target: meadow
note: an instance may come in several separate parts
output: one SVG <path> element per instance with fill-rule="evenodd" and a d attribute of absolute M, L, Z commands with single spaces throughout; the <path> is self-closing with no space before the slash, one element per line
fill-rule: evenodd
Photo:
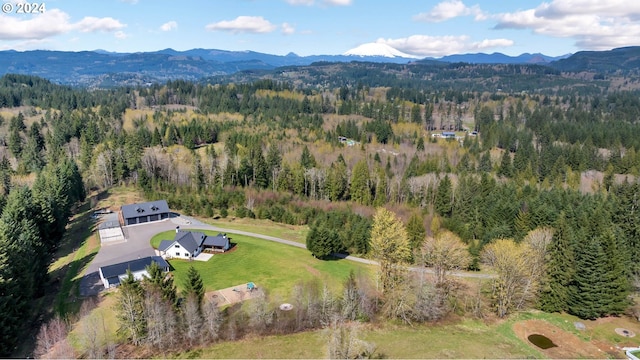
<path fill-rule="evenodd" d="M 250 282 L 254 282 L 257 286 L 261 287 L 271 296 L 286 300 L 292 289 L 299 283 L 316 280 L 329 286 L 332 291 L 336 292 L 341 290 L 342 284 L 350 272 L 373 274 L 373 267 L 345 260 L 319 260 L 313 257 L 307 250 L 241 235 L 229 234 L 233 247 L 229 252 L 215 255 L 207 262 L 176 259 L 169 260 L 178 290 L 182 287 L 188 268 L 193 265 L 200 273 L 207 291 L 211 291 Z M 161 240 L 174 238 L 174 231 L 167 231 L 156 235 L 151 240 L 151 245 L 156 249 Z M 206 235 L 217 235 L 217 232 L 203 231 Z"/>

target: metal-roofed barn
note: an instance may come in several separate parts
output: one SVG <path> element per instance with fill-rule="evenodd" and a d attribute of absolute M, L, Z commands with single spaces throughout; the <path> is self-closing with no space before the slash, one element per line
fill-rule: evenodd
<path fill-rule="evenodd" d="M 121 208 L 121 213 L 123 225 L 132 225 L 168 219 L 170 215 L 170 211 L 166 200 L 158 200 L 150 202 L 134 204 L 124 205 Z"/>

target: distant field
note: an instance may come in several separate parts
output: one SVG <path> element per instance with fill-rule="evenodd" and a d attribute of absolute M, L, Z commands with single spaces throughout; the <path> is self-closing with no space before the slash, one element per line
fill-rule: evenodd
<path fill-rule="evenodd" d="M 303 226 L 289 225 L 266 220 L 245 218 L 227 219 L 216 219 L 214 220 L 207 218 L 200 220 L 209 224 L 220 227 L 250 232 L 277 237 L 284 239 L 301 243 L 306 243 L 306 237 L 309 231 L 309 226 Z"/>
<path fill-rule="evenodd" d="M 363 324 L 358 338 L 375 344 L 377 354 L 385 358 L 423 359 L 436 358 L 491 358 L 495 359 L 518 358 L 554 358 L 545 350 L 541 350 L 527 340 L 517 336 L 514 330 L 514 325 L 520 325 L 532 320 L 545 322 L 553 326 L 567 336 L 577 336 L 579 340 L 576 348 L 564 349 L 570 353 L 576 354 L 570 358 L 624 358 L 624 354 L 619 348 L 636 344 L 633 338 L 627 339 L 615 335 L 614 328 L 621 327 L 636 331 L 640 328 L 640 323 L 627 317 L 604 318 L 593 321 L 583 321 L 573 316 L 562 314 L 549 314 L 538 312 L 528 312 L 513 315 L 506 319 L 485 321 L 472 319 L 461 319 L 442 324 L 415 324 L 411 326 L 388 324 L 375 325 Z M 327 331 L 321 330 L 289 335 L 247 339 L 240 341 L 219 343 L 207 348 L 178 354 L 177 358 L 327 358 Z M 581 321 L 586 325 L 587 331 L 577 331 L 574 326 L 575 321 Z M 560 335 L 554 330 L 546 334 L 552 338 Z M 584 353 L 584 348 L 596 349 L 591 353 Z"/>
<path fill-rule="evenodd" d="M 240 235 L 230 234 L 231 242 L 236 244 L 233 251 L 223 254 L 217 254 L 207 262 L 174 259 L 169 261 L 172 267 L 176 285 L 181 289 L 188 268 L 192 265 L 199 271 L 203 279 L 207 291 L 229 287 L 252 281 L 267 291 L 271 296 L 286 300 L 294 286 L 301 281 L 308 281 L 316 279 L 323 283 L 327 283 L 334 291 L 340 290 L 342 283 L 351 270 L 358 272 L 372 272 L 373 267 L 345 260 L 324 261 L 313 258 L 309 252 L 303 249 L 255 238 Z M 151 241 L 152 246 L 156 248 L 162 239 L 173 239 L 174 231 L 168 231 L 155 235 Z M 204 231 L 215 236 L 218 232 Z"/>
<path fill-rule="evenodd" d="M 402 358 L 406 359 L 447 358 L 543 358 L 542 354 L 515 338 L 510 338 L 496 331 L 495 326 L 488 326 L 479 321 L 465 321 L 454 325 L 427 325 L 405 326 L 386 325 L 375 327 L 364 324 L 359 338 L 376 345 L 376 352 L 385 358 L 393 359 Z M 325 330 L 314 331 L 283 336 L 273 336 L 233 342 L 220 343 L 208 348 L 180 354 L 178 358 L 327 358 L 327 334 Z"/>

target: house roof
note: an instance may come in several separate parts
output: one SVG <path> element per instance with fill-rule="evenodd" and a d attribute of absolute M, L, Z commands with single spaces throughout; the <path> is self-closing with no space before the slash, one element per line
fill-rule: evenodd
<path fill-rule="evenodd" d="M 204 241 L 204 245 L 211 246 L 219 247 L 223 247 L 227 245 L 229 238 L 227 238 L 225 233 L 224 235 L 220 233 L 216 236 L 207 236 Z"/>
<path fill-rule="evenodd" d="M 202 245 L 203 239 L 207 237 L 201 232 L 182 231 L 178 231 L 174 239 L 174 244 L 176 242 L 186 249 L 189 253 L 193 253 L 198 247 Z"/>
<path fill-rule="evenodd" d="M 143 203 L 123 205 L 121 209 L 122 214 L 125 219 L 137 217 L 146 215 L 150 215 L 166 213 L 170 212 L 170 210 L 166 201 L 167 200 L 156 200 L 158 201 L 147 202 Z"/>
<path fill-rule="evenodd" d="M 165 251 L 169 249 L 175 242 L 175 240 L 162 240 L 159 245 L 158 248 L 158 250 L 163 251 Z"/>
<path fill-rule="evenodd" d="M 169 264 L 162 258 L 158 256 L 152 256 L 133 260 L 112 265 L 105 266 L 99 268 L 104 278 L 108 278 L 117 277 L 126 274 L 127 270 L 129 270 L 132 272 L 138 272 L 146 269 L 147 266 L 151 265 L 152 262 L 156 262 L 161 268 L 165 269 L 169 268 Z"/>

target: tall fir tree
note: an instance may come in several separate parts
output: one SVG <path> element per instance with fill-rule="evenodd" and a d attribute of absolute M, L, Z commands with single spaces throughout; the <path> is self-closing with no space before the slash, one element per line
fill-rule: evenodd
<path fill-rule="evenodd" d="M 144 311 L 144 291 L 139 282 L 135 280 L 131 272 L 127 270 L 127 276 L 121 282 L 118 293 L 118 300 L 115 307 L 116 311 L 116 316 L 119 326 L 117 333 L 128 341 L 135 345 L 141 345 L 144 341 L 147 330 L 146 321 Z"/>
<path fill-rule="evenodd" d="M 546 312 L 560 312 L 568 310 L 569 290 L 569 286 L 576 271 L 575 265 L 574 250 L 573 252 L 575 238 L 572 229 L 568 223 L 564 212 L 562 212 L 559 217 L 556 223 L 553 238 L 549 247 L 545 274 L 542 279 L 541 284 L 541 289 L 539 297 L 539 308 Z"/>
<path fill-rule="evenodd" d="M 452 211 L 452 184 L 447 174 L 439 183 L 437 187 L 434 203 L 435 212 L 442 216 L 450 216 Z"/>
<path fill-rule="evenodd" d="M 422 216 L 418 212 L 412 214 L 407 223 L 406 228 L 409 241 L 412 250 L 416 250 L 421 246 L 425 239 L 426 235 L 426 229 L 424 225 L 424 221 Z"/>
<path fill-rule="evenodd" d="M 205 290 L 202 278 L 199 272 L 194 266 L 190 266 L 187 272 L 187 276 L 185 281 L 183 285 L 183 296 L 186 298 L 193 297 L 197 300 L 198 304 L 198 308 L 201 309 L 205 293 Z"/>
<path fill-rule="evenodd" d="M 576 249 L 576 256 L 575 267 L 580 270 L 575 272 L 569 290 L 568 309 L 570 313 L 584 319 L 595 319 L 608 314 L 610 298 L 607 293 L 609 280 L 608 273 L 608 261 L 604 250 L 597 238 L 587 236 L 580 245 Z"/>
<path fill-rule="evenodd" d="M 371 204 L 372 199 L 370 187 L 370 174 L 368 165 L 365 159 L 358 162 L 354 167 L 351 179 L 350 190 L 351 199 L 356 202 L 360 204 L 367 205 Z"/>
<path fill-rule="evenodd" d="M 155 288 L 162 295 L 162 299 L 166 301 L 175 307 L 177 306 L 178 302 L 177 291 L 172 277 L 167 275 L 157 262 L 153 261 L 146 269 L 149 276 L 143 280 L 144 285 Z"/>
<path fill-rule="evenodd" d="M 316 162 L 315 158 L 306 145 L 305 146 L 302 151 L 300 163 L 303 168 L 307 169 L 312 168 L 316 166 Z"/>
<path fill-rule="evenodd" d="M 603 295 L 609 300 L 607 304 L 606 315 L 618 315 L 623 314 L 630 304 L 628 296 L 631 288 L 629 278 L 629 272 L 626 266 L 629 262 L 628 257 L 629 252 L 625 245 L 624 236 L 621 232 L 616 233 L 611 229 L 606 229 L 599 238 L 606 255 L 607 263 L 607 275 L 606 289 Z"/>

